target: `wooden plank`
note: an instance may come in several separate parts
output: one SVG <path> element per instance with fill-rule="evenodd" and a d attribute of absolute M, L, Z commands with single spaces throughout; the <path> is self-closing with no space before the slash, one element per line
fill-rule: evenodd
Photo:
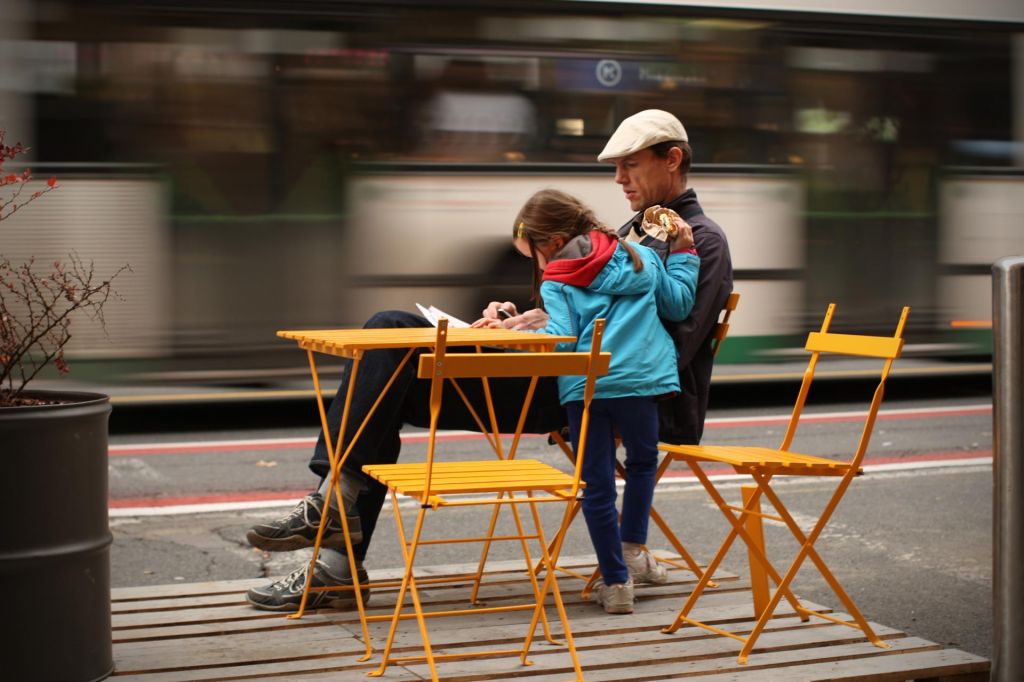
<path fill-rule="evenodd" d="M 265 585 L 274 578 L 243 580 L 121 588 L 112 589 L 111 601 L 114 613 L 138 612 L 170 606 L 178 607 L 238 603 L 239 599 L 244 600 L 244 593 L 251 587 Z M 523 559 L 487 562 L 487 582 L 513 578 L 523 575 L 524 565 Z M 478 562 L 453 565 L 440 565 L 417 567 L 417 576 L 439 577 L 466 574 L 477 570 Z M 370 569 L 370 576 L 373 581 L 399 581 L 404 573 L 400 568 Z M 592 570 L 595 565 L 591 557 L 560 557 L 559 565 L 567 568 Z M 723 571 L 720 575 L 724 580 L 735 579 L 734 575 Z M 663 552 L 669 558 L 679 558 Z M 687 572 L 683 571 L 679 574 L 684 577 Z"/>
<path fill-rule="evenodd" d="M 282 619 L 283 615 L 254 609 L 245 602 L 243 593 L 185 598 L 168 598 L 147 602 L 142 600 L 119 604 L 113 608 L 113 627 L 116 638 L 132 628 L 253 620 Z M 530 590 L 523 563 L 519 561 L 516 571 L 488 572 L 481 592 L 481 599 L 503 602 L 526 598 Z M 467 582 L 457 584 L 429 586 L 420 590 L 428 608 L 465 604 L 468 597 Z M 697 581 L 688 571 L 672 570 L 670 582 L 664 586 L 644 586 L 639 588 L 639 594 L 645 598 L 665 593 L 679 600 L 677 609 Z M 378 588 L 371 592 L 368 610 L 370 614 L 389 613 L 393 608 L 397 588 Z M 559 584 L 569 604 L 578 599 L 582 581 L 561 574 Z M 744 592 L 747 588 L 734 577 L 724 573 L 719 579 L 721 587 L 707 590 L 708 595 L 720 591 Z M 420 577 L 444 577 L 450 574 L 445 570 L 427 566 Z M 356 622 L 356 614 L 353 610 L 345 617 L 348 622 Z M 394 575 L 382 572 L 382 579 L 393 579 Z M 343 613 L 332 609 L 325 609 L 329 614 Z M 576 562 L 570 562 L 569 566 L 581 568 Z"/>
<path fill-rule="evenodd" d="M 326 628 L 298 629 L 285 629 L 269 635 L 265 633 L 245 633 L 222 636 L 191 638 L 184 647 L 182 640 L 165 640 L 137 643 L 121 643 L 118 647 L 117 667 L 119 671 L 140 671 L 158 669 L 174 669 L 182 667 L 182 661 L 187 661 L 187 667 L 199 669 L 258 660 L 285 660 L 327 654 L 356 657 L 363 653 L 363 647 L 345 627 L 333 626 Z"/>
<path fill-rule="evenodd" d="M 197 637 L 224 636 L 248 632 L 263 632 L 270 636 L 283 628 L 321 628 L 336 625 L 345 625 L 335 612 L 323 613 L 321 618 L 308 617 L 296 620 L 288 619 L 279 614 L 268 614 L 271 618 L 249 619 L 237 619 L 181 624 L 172 623 L 146 627 L 134 628 L 113 632 L 113 640 L 114 644 L 143 642 L 161 640 L 173 640 L 181 642 Z"/>
<path fill-rule="evenodd" d="M 933 643 L 930 651 L 928 647 L 910 651 L 880 652 L 873 656 L 827 662 L 788 666 L 784 669 L 762 670 L 758 673 L 758 682 L 796 682 L 815 680 L 840 680 L 844 682 L 903 682 L 908 679 L 921 680 L 925 677 L 949 677 L 953 679 L 959 676 L 974 677 L 982 674 L 987 681 L 990 662 L 986 659 L 962 651 L 950 649 L 939 649 Z M 743 682 L 751 678 L 743 671 L 701 677 L 701 682 Z M 914 638 L 907 638 L 908 643 L 925 641 Z"/>
<path fill-rule="evenodd" d="M 245 591 L 251 587 L 266 584 L 269 578 L 191 583 L 176 583 L 161 585 L 112 588 L 111 593 L 111 600 L 115 602 L 128 600 L 153 599 L 203 594 L 220 594 Z M 476 570 L 478 562 L 424 566 L 423 572 L 438 575 L 455 575 Z M 488 562 L 488 575 L 517 572 L 522 570 L 523 564 L 522 560 L 505 560 Z M 570 567 L 586 567 L 593 568 L 595 564 L 593 557 L 583 556 L 565 556 L 560 558 L 559 564 Z M 404 570 L 398 566 L 389 568 L 371 569 L 371 574 L 374 579 L 400 579 Z M 667 552 L 657 550 L 655 554 L 669 558 L 679 558 Z"/>
<path fill-rule="evenodd" d="M 110 679 L 119 682 L 206 682 L 235 680 L 271 679 L 288 681 L 306 679 L 363 680 L 366 674 L 379 667 L 379 658 L 361 663 L 348 656 L 327 655 L 316 658 L 270 662 L 224 666 L 207 670 L 173 670 L 120 674 L 116 672 Z M 400 680 L 404 682 L 412 682 L 425 679 L 401 666 L 390 668 L 386 680 Z"/>
<path fill-rule="evenodd" d="M 638 682 L 665 680 L 693 679 L 698 682 L 767 682 L 806 682 L 831 679 L 825 676 L 789 675 L 810 658 L 809 668 L 815 665 L 828 666 L 836 662 L 872 660 L 876 657 L 911 655 L 923 648 L 930 650 L 939 646 L 918 638 L 901 638 L 888 641 L 894 648 L 887 650 L 879 649 L 867 642 L 835 644 L 814 648 L 792 649 L 760 653 L 743 667 L 736 662 L 736 649 L 713 657 L 697 658 L 668 654 L 666 658 L 658 660 L 646 655 L 642 660 L 626 659 L 617 663 L 600 666 L 583 659 L 586 682 L 611 682 L 626 679 Z M 532 682 L 552 682 L 565 680 L 564 675 L 552 674 L 527 678 Z M 445 682 L 465 682 L 471 676 L 455 676 Z"/>
<path fill-rule="evenodd" d="M 254 586 L 266 584 L 267 578 L 224 581 L 213 581 L 193 583 L 181 583 L 113 588 L 111 590 L 111 599 L 112 603 L 142 600 L 146 601 L 168 597 L 174 597 L 225 594 L 243 592 Z"/>
<path fill-rule="evenodd" d="M 576 601 L 565 606 L 574 636 L 578 638 L 600 636 L 613 631 L 617 637 L 646 632 L 659 632 L 672 618 L 657 602 L 650 603 L 640 600 L 633 615 L 610 619 L 599 606 L 588 602 Z M 461 644 L 495 638 L 494 629 L 500 627 L 511 630 L 510 639 L 521 638 L 533 612 L 527 611 L 495 615 L 484 618 L 471 615 L 435 619 L 430 625 L 431 639 L 439 646 L 455 643 Z M 727 627 L 732 623 L 752 623 L 750 601 L 741 595 L 721 594 L 712 596 L 694 611 L 696 616 L 707 619 L 716 626 Z M 398 641 L 418 645 L 420 640 L 417 627 L 408 621 L 399 628 Z M 557 633 L 562 632 L 554 609 L 549 605 L 547 613 L 552 629 Z M 372 623 L 371 634 L 375 639 L 385 633 L 389 623 Z M 794 613 L 787 606 L 780 606 L 778 616 L 779 620 Z M 696 628 L 687 628 L 689 632 L 704 633 Z"/>
<path fill-rule="evenodd" d="M 697 671 L 715 671 L 735 665 L 740 646 L 735 641 L 721 636 L 709 636 L 702 633 L 680 638 L 663 635 L 658 639 L 617 638 L 617 643 L 599 640 L 592 642 L 577 640 L 577 648 L 581 662 L 587 670 L 613 670 L 616 674 L 596 676 L 592 679 L 632 679 L 646 674 L 644 667 L 651 664 L 670 664 L 676 676 L 680 670 Z M 791 630 L 765 632 L 758 644 L 757 652 L 801 651 L 800 661 L 827 652 L 831 646 L 857 643 L 859 633 L 843 626 L 802 626 Z M 441 675 L 446 680 L 457 680 L 462 677 L 493 675 L 493 679 L 502 679 L 518 667 L 515 659 L 506 657 L 490 659 L 471 659 L 445 662 Z M 563 648 L 537 646 L 531 650 L 530 657 L 539 669 L 542 665 L 551 675 L 560 675 L 564 681 L 564 667 L 570 665 L 567 651 Z M 426 669 L 425 665 L 405 664 L 413 671 L 422 675 Z M 452 653 L 443 649 L 435 649 L 435 653 Z"/>
<path fill-rule="evenodd" d="M 359 624 L 355 611 L 340 611 L 332 609 L 311 610 L 305 618 L 297 620 L 289 619 L 282 614 L 255 610 L 247 604 L 237 605 L 175 612 L 157 611 L 147 613 L 120 615 L 114 619 L 114 642 L 145 641 L 155 639 L 180 638 L 250 631 L 271 631 L 287 627 L 322 627 L 330 623 L 353 626 Z M 737 602 L 735 617 L 748 617 L 751 608 L 744 583 L 733 589 L 709 590 L 696 614 L 716 622 L 717 609 L 725 608 L 719 603 L 730 598 Z M 596 606 L 580 600 L 578 587 L 583 583 L 565 577 L 559 584 L 569 584 L 564 599 L 573 619 L 582 618 L 583 614 L 597 612 Z M 671 598 L 675 607 L 681 605 L 685 592 L 670 592 L 672 583 L 666 586 L 651 587 L 641 586 L 637 590 L 640 601 L 639 610 L 661 598 Z M 373 592 L 367 611 L 369 615 L 391 615 L 396 590 L 389 590 L 387 594 Z M 462 606 L 467 604 L 468 590 L 459 599 L 446 601 L 448 605 Z M 452 618 L 431 627 L 454 628 L 460 626 Z M 441 603 L 424 593 L 427 609 L 435 608 Z M 493 586 L 487 584 L 480 597 L 486 600 L 491 598 Z M 669 612 L 659 613 L 659 627 L 667 623 L 670 618 Z M 787 613 L 788 605 L 778 611 L 780 616 Z M 503 593 L 502 598 L 510 598 Z"/>

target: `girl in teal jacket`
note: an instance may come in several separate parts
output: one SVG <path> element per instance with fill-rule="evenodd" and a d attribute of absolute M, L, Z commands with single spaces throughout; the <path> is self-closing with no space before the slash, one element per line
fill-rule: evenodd
<path fill-rule="evenodd" d="M 589 209 L 573 197 L 556 190 L 542 190 L 526 201 L 514 224 L 514 247 L 534 261 L 534 293 L 550 317 L 544 333 L 576 336 L 577 342 L 559 344 L 559 351 L 585 351 L 590 348 L 595 319 L 607 320 L 601 350 L 611 352 L 610 373 L 597 379 L 582 474 L 586 486 L 582 507 L 604 581 L 593 591 L 593 598 L 610 613 L 632 613 L 634 582 L 665 583 L 666 572 L 644 549 L 657 465 L 658 420 L 656 401 L 680 391 L 675 346 L 659 318 L 679 322 L 688 316 L 694 302 L 699 264 L 689 227 L 677 218 L 678 231 L 665 264 L 653 249 L 620 241 L 616 232 L 600 224 Z M 560 399 L 567 411 L 574 449 L 579 443 L 584 377 L 559 377 Z M 626 449 L 625 469 L 627 473 L 620 524 L 616 510 L 615 462 L 617 433 Z"/>

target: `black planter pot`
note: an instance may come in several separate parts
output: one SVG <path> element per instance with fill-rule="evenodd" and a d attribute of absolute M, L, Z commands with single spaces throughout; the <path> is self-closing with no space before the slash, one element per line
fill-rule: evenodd
<path fill-rule="evenodd" d="M 0 535 L 0 582 L 5 590 L 1 617 L 4 623 L 2 678 L 16 680 L 92 681 L 105 679 L 113 670 L 111 634 L 109 553 L 112 540 L 108 519 L 108 421 L 111 410 L 108 397 L 99 394 L 44 391 L 25 393 L 34 397 L 64 401 L 58 405 L 0 408 L 0 508 L 4 525 Z"/>

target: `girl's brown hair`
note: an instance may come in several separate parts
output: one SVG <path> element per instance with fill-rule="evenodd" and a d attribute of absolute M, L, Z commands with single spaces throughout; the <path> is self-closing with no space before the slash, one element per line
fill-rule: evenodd
<path fill-rule="evenodd" d="M 531 196 L 520 210 L 513 225 L 513 237 L 518 238 L 523 237 L 528 241 L 533 267 L 533 297 L 539 307 L 544 307 L 539 290 L 543 275 L 537 263 L 535 246 L 546 242 L 557 236 L 562 237 L 565 242 L 594 230 L 605 233 L 621 243 L 630 255 L 635 272 L 643 269 L 643 263 L 638 253 L 627 243 L 623 242 L 617 232 L 598 221 L 592 210 L 572 195 L 553 189 L 544 189 Z"/>

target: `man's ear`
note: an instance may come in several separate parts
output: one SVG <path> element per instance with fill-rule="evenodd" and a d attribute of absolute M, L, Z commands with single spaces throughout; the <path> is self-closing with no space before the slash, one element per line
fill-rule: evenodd
<path fill-rule="evenodd" d="M 683 152 L 679 147 L 673 146 L 668 149 L 668 153 L 666 159 L 667 169 L 673 173 L 678 171 L 683 161 Z"/>

